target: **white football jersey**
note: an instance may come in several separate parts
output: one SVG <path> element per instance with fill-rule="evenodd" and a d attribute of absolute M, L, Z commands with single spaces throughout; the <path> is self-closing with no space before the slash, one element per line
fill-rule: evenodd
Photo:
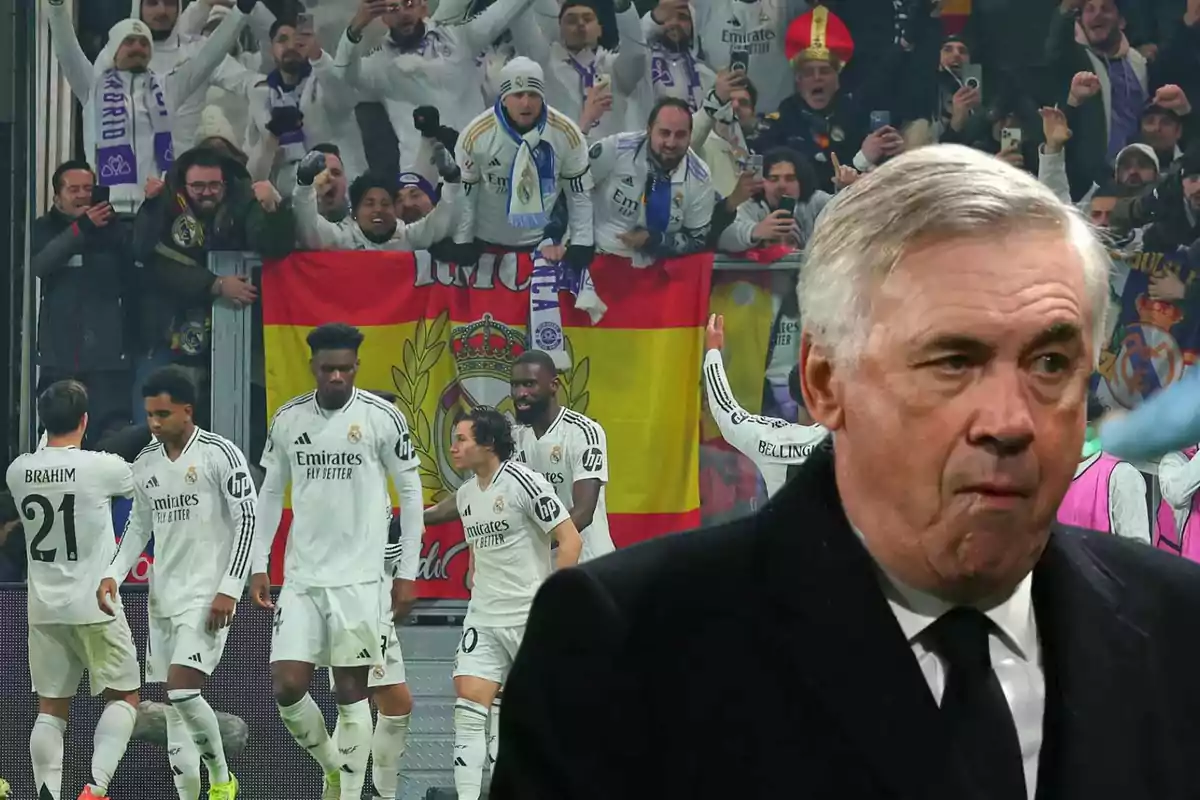
<path fill-rule="evenodd" d="M 474 561 L 474 581 L 465 624 L 486 627 L 511 627 L 525 625 L 536 592 L 552 570 L 550 532 L 570 516 L 542 475 L 511 461 L 505 461 L 486 488 L 480 488 L 478 477 L 472 477 L 456 491 L 456 505 Z"/>
<path fill-rule="evenodd" d="M 130 465 L 115 455 L 66 447 L 47 447 L 17 457 L 7 470 L 7 485 L 21 515 L 28 551 L 28 620 L 35 624 L 87 624 L 107 621 L 109 617 L 97 606 L 96 591 L 116 550 L 110 499 L 117 496 L 133 496 L 133 483 Z"/>
<path fill-rule="evenodd" d="M 752 461 L 762 474 L 768 495 L 773 496 L 785 483 L 795 467 L 804 462 L 829 434 L 828 429 L 818 424 L 806 426 L 781 419 L 750 414 L 737 402 L 724 372 L 721 352 L 714 349 L 706 353 L 703 368 L 709 409 L 725 440 Z"/>
<path fill-rule="evenodd" d="M 387 482 L 390 475 L 402 497 L 400 514 L 416 514 L 416 525 L 406 522 L 405 534 L 420 539 L 420 503 L 407 510 L 402 485 L 420 480 L 406 419 L 391 403 L 356 388 L 343 408 L 331 411 L 320 408 L 314 391 L 291 400 L 278 409 L 270 429 L 261 464 L 267 472 L 263 493 L 291 485 L 293 517 L 285 554 L 284 573 L 286 583 L 300 587 L 335 587 L 378 581 L 385 562 L 389 522 L 379 510 L 391 504 Z M 419 552 L 405 548 L 401 571 L 415 573 Z"/>
<path fill-rule="evenodd" d="M 531 426 L 519 425 L 514 428 L 516 447 L 515 459 L 541 474 L 553 487 L 558 497 L 568 509 L 573 508 L 573 486 L 580 480 L 597 479 L 602 483 L 591 524 L 580 532 L 583 542 L 580 562 L 614 551 L 608 523 L 605 495 L 608 478 L 607 436 L 599 423 L 564 406 L 543 436 L 538 439 Z"/>
<path fill-rule="evenodd" d="M 149 576 L 149 614 L 156 617 L 173 617 L 200 608 L 208 608 L 218 592 L 239 599 L 248 577 L 255 526 L 257 495 L 244 455 L 231 441 L 197 426 L 178 458 L 171 462 L 162 443 L 155 440 L 141 450 L 134 462 L 134 501 L 120 546 L 107 575 L 119 582 L 123 580 L 153 534 L 155 550 Z"/>

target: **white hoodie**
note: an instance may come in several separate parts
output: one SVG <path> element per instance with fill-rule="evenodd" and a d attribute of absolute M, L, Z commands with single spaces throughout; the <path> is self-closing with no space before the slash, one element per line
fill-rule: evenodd
<path fill-rule="evenodd" d="M 118 42 L 110 42 L 94 64 L 87 58 L 80 45 L 67 10 L 62 1 L 47 0 L 46 9 L 55 51 L 69 85 L 83 107 L 83 126 L 85 150 L 90 161 L 95 162 L 97 143 L 97 99 L 94 92 L 105 72 L 111 68 Z M 135 213 L 144 199 L 144 187 L 147 177 L 161 177 L 154 146 L 154 129 L 151 115 L 156 106 L 150 95 L 151 73 L 118 72 L 128 88 L 132 103 L 133 145 L 137 160 L 138 184 L 113 186 L 111 190 L 111 202 L 116 212 Z M 174 126 L 183 101 L 201 89 L 233 45 L 245 24 L 245 16 L 235 9 L 193 56 L 166 73 L 153 72 L 162 85 L 165 103 Z M 183 153 L 191 144 L 182 139 L 177 129 L 172 129 L 174 153 Z"/>

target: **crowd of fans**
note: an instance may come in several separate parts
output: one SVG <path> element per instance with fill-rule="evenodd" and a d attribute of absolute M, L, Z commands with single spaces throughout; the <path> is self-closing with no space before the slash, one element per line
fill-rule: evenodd
<path fill-rule="evenodd" d="M 976 0 L 962 31 L 947 32 L 940 0 L 751 0 L 661 0 L 650 7 L 619 0 L 419 0 L 262 1 L 256 0 L 133 0 L 133 16 L 116 23 L 94 61 L 84 54 L 64 0 L 44 0 L 56 58 L 82 108 L 84 151 L 53 172 L 53 207 L 34 224 L 32 268 L 42 287 L 36 359 L 40 386 L 73 375 L 90 389 L 94 438 L 142 418 L 140 381 L 164 363 L 183 364 L 204 384 L 214 301 L 255 308 L 259 294 L 250 280 L 209 273 L 208 252 L 251 249 L 273 258 L 298 250 L 429 250 L 439 260 L 470 266 L 487 247 L 540 252 L 570 275 L 586 269 L 597 251 L 621 255 L 648 269 L 661 259 L 703 251 L 802 251 L 821 210 L 838 190 L 902 151 L 942 141 L 970 145 L 1031 173 L 1108 232 L 1115 252 L 1172 252 L 1200 241 L 1200 149 L 1192 100 L 1200 97 L 1200 0 Z M 794 303 L 777 301 L 771 361 L 796 363 Z M 1165 274 L 1151 283 L 1154 299 L 1187 304 L 1200 283 Z"/>

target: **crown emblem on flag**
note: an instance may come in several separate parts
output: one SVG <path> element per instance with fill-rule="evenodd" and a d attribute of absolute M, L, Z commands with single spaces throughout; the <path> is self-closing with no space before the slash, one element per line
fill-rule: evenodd
<path fill-rule="evenodd" d="M 481 319 L 452 328 L 450 345 L 459 378 L 470 375 L 508 375 L 515 361 L 526 349 L 526 336 L 524 331 L 495 320 L 491 315 L 485 313 Z"/>

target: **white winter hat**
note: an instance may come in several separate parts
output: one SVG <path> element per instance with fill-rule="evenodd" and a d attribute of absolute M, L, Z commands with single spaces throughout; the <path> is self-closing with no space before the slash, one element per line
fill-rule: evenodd
<path fill-rule="evenodd" d="M 150 28 L 139 19 L 126 18 L 118 22 L 109 30 L 108 45 L 115 55 L 116 50 L 126 38 L 133 36 L 145 38 L 152 51 L 154 39 Z"/>
<path fill-rule="evenodd" d="M 541 66 L 533 60 L 523 56 L 517 56 L 504 65 L 500 73 L 500 99 L 502 100 L 511 94 L 518 92 L 534 92 L 544 99 L 544 74 Z"/>
<path fill-rule="evenodd" d="M 199 124 L 196 131 L 194 141 L 198 143 L 210 138 L 220 138 L 237 147 L 238 141 L 232 126 L 223 110 L 218 105 L 208 105 L 202 111 Z"/>
<path fill-rule="evenodd" d="M 1135 143 L 1126 146 L 1120 150 L 1114 162 L 1118 167 L 1127 155 L 1131 153 L 1136 152 L 1142 155 L 1152 162 L 1156 171 L 1161 171 L 1160 161 L 1154 149 L 1149 145 L 1142 143 Z"/>

